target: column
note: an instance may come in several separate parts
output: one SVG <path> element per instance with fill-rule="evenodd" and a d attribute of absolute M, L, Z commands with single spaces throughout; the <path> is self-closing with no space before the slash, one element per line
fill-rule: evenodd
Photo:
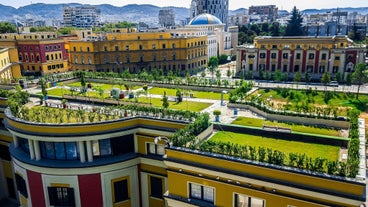
<path fill-rule="evenodd" d="M 13 137 L 14 147 L 17 148 L 19 144 L 18 145 L 18 140 L 17 136 L 13 135 Z"/>
<path fill-rule="evenodd" d="M 33 142 L 34 146 L 35 159 L 38 160 L 42 159 L 41 158 L 41 154 L 40 149 L 39 142 L 38 140 L 34 140 Z"/>
<path fill-rule="evenodd" d="M 78 145 L 80 158 L 80 162 L 84 163 L 86 160 L 85 154 L 85 150 L 83 141 L 78 141 Z"/>
<path fill-rule="evenodd" d="M 32 160 L 35 159 L 35 155 L 34 150 L 33 140 L 28 139 L 29 149 L 30 153 L 30 157 Z"/>
<path fill-rule="evenodd" d="M 87 152 L 87 156 L 88 162 L 92 162 L 93 160 L 92 147 L 91 140 L 87 140 L 86 143 Z"/>

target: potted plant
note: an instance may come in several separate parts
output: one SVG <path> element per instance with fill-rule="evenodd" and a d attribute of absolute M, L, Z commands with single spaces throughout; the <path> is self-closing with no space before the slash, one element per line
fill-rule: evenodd
<path fill-rule="evenodd" d="M 219 110 L 215 110 L 214 109 L 213 114 L 215 117 L 215 121 L 217 122 L 221 121 L 220 120 L 219 116 L 221 115 L 221 111 Z"/>

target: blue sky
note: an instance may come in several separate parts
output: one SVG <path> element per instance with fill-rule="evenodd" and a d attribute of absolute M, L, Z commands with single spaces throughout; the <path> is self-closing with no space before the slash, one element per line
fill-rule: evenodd
<path fill-rule="evenodd" d="M 309 8 L 320 8 L 353 7 L 368 7 L 368 0 L 303 0 L 229 0 L 230 9 L 235 9 L 243 7 L 246 8 L 253 5 L 267 5 L 271 4 L 275 5 L 280 9 L 291 10 L 294 5 L 301 10 Z M 77 3 L 97 5 L 98 4 L 111 4 L 117 6 L 122 6 L 128 4 L 151 4 L 159 6 L 170 6 L 189 7 L 191 0 L 110 0 L 106 1 L 100 0 L 15 0 L 11 1 L 7 0 L 0 0 L 0 4 L 16 7 L 16 8 L 33 3 L 49 3 L 53 4 L 60 3 Z"/>

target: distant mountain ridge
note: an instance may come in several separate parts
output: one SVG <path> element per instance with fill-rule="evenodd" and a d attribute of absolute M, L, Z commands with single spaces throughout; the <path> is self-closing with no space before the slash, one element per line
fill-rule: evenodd
<path fill-rule="evenodd" d="M 176 17 L 176 21 L 179 21 L 189 17 L 189 8 L 170 6 L 172 7 L 160 7 L 148 4 L 131 4 L 119 7 L 108 4 L 102 4 L 100 5 L 96 5 L 101 11 L 101 16 L 103 21 L 121 21 L 154 23 L 158 23 L 158 14 L 160 9 L 173 9 Z M 58 20 L 62 20 L 62 8 L 65 6 L 70 6 L 74 7 L 84 5 L 79 3 L 59 4 L 52 4 L 37 3 L 17 8 L 0 4 L 0 21 L 10 21 L 10 20 L 30 18 L 37 20 L 48 20 L 53 19 Z M 331 12 L 338 10 L 334 8 L 332 9 L 307 9 L 300 12 L 307 14 Z M 358 12 L 364 14 L 368 14 L 368 7 L 362 7 L 360 8 L 339 8 L 339 11 Z M 241 13 L 247 13 L 247 9 L 243 8 L 240 8 L 236 10 L 229 11 L 230 15 Z"/>

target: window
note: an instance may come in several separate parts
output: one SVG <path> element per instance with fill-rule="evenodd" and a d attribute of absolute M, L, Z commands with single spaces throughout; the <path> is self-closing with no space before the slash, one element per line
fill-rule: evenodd
<path fill-rule="evenodd" d="M 262 59 L 266 57 L 266 54 L 264 53 L 260 53 L 260 58 Z"/>
<path fill-rule="evenodd" d="M 335 56 L 335 60 L 340 60 L 340 56 Z"/>
<path fill-rule="evenodd" d="M 299 72 L 300 68 L 300 66 L 299 65 L 295 65 L 294 68 L 294 72 Z"/>
<path fill-rule="evenodd" d="M 162 44 L 162 48 L 165 49 L 166 48 L 166 44 Z"/>
<path fill-rule="evenodd" d="M 176 44 L 174 42 L 172 45 L 172 48 L 176 48 Z"/>
<path fill-rule="evenodd" d="M 272 45 L 272 49 L 277 49 L 277 45 Z"/>
<path fill-rule="evenodd" d="M 163 197 L 163 191 L 162 178 L 154 177 L 155 176 L 150 176 L 150 196 L 155 198 L 162 199 Z"/>
<path fill-rule="evenodd" d="M 22 176 L 20 176 L 20 175 L 16 173 L 15 175 L 15 179 L 17 188 L 21 195 L 22 195 L 26 198 L 28 198 L 28 195 L 26 183 Z"/>
<path fill-rule="evenodd" d="M 283 53 L 283 59 L 288 59 L 288 53 Z"/>
<path fill-rule="evenodd" d="M 152 49 L 156 49 L 156 44 L 152 44 Z"/>
<path fill-rule="evenodd" d="M 214 188 L 193 183 L 190 183 L 189 186 L 190 193 L 190 198 L 192 198 L 205 201 L 207 202 L 214 203 Z"/>
<path fill-rule="evenodd" d="M 312 73 L 313 71 L 313 65 L 307 65 L 307 71 L 308 73 Z"/>
<path fill-rule="evenodd" d="M 299 53 L 296 54 L 296 59 L 299 59 L 297 60 L 301 59 L 301 54 Z"/>
<path fill-rule="evenodd" d="M 164 149 L 164 145 L 152 143 L 147 143 L 147 150 L 148 154 L 157 155 L 164 155 L 165 151 Z"/>
<path fill-rule="evenodd" d="M 283 67 L 283 72 L 287 72 L 288 68 L 288 65 L 284 64 Z"/>
<path fill-rule="evenodd" d="M 264 207 L 265 205 L 265 201 L 262 199 L 257 198 L 248 196 L 246 195 L 239 194 L 235 194 L 234 201 L 234 206 L 237 207 Z"/>
<path fill-rule="evenodd" d="M 337 73 L 339 68 L 337 67 L 339 66 L 333 66 L 332 71 L 333 73 Z"/>
<path fill-rule="evenodd" d="M 115 51 L 119 51 L 119 47 L 117 46 L 115 46 Z"/>
<path fill-rule="evenodd" d="M 116 203 L 124 201 L 129 200 L 128 180 L 128 179 L 125 178 L 123 179 L 114 180 L 112 181 L 113 185 L 113 191 L 112 195 L 113 199 L 113 203 Z"/>
<path fill-rule="evenodd" d="M 311 60 L 314 59 L 314 53 L 309 53 L 308 58 L 309 59 Z"/>
<path fill-rule="evenodd" d="M 326 60 L 327 55 L 325 54 L 326 53 L 322 54 L 321 58 L 322 60 Z"/>
<path fill-rule="evenodd" d="M 129 51 L 129 45 L 126 45 L 126 50 Z"/>
<path fill-rule="evenodd" d="M 93 140 L 92 142 L 93 156 L 104 156 L 111 155 L 111 148 L 110 139 L 103 139 L 99 140 Z"/>
<path fill-rule="evenodd" d="M 271 59 L 276 59 L 276 53 L 271 53 Z"/>
<path fill-rule="evenodd" d="M 104 50 L 105 52 L 108 51 L 107 46 L 104 46 Z"/>
<path fill-rule="evenodd" d="M 74 160 L 78 159 L 78 148 L 76 142 L 40 142 L 41 157 L 46 159 L 67 160 Z"/>
<path fill-rule="evenodd" d="M 322 64 L 319 68 L 319 73 L 324 73 L 325 71 L 325 66 L 322 66 Z"/>
<path fill-rule="evenodd" d="M 74 189 L 73 188 L 63 187 L 48 187 L 49 200 L 50 204 L 50 205 L 57 206 L 75 206 L 74 191 Z"/>
<path fill-rule="evenodd" d="M 29 152 L 29 144 L 27 139 L 22 138 L 18 138 L 18 145 L 20 149 L 21 149 L 25 152 L 29 154 L 30 150 Z"/>
<path fill-rule="evenodd" d="M 272 64 L 271 67 L 272 72 L 274 72 L 276 69 L 276 65 L 274 64 Z"/>
<path fill-rule="evenodd" d="M 142 50 L 143 48 L 143 46 L 141 45 L 139 45 L 139 50 Z"/>

